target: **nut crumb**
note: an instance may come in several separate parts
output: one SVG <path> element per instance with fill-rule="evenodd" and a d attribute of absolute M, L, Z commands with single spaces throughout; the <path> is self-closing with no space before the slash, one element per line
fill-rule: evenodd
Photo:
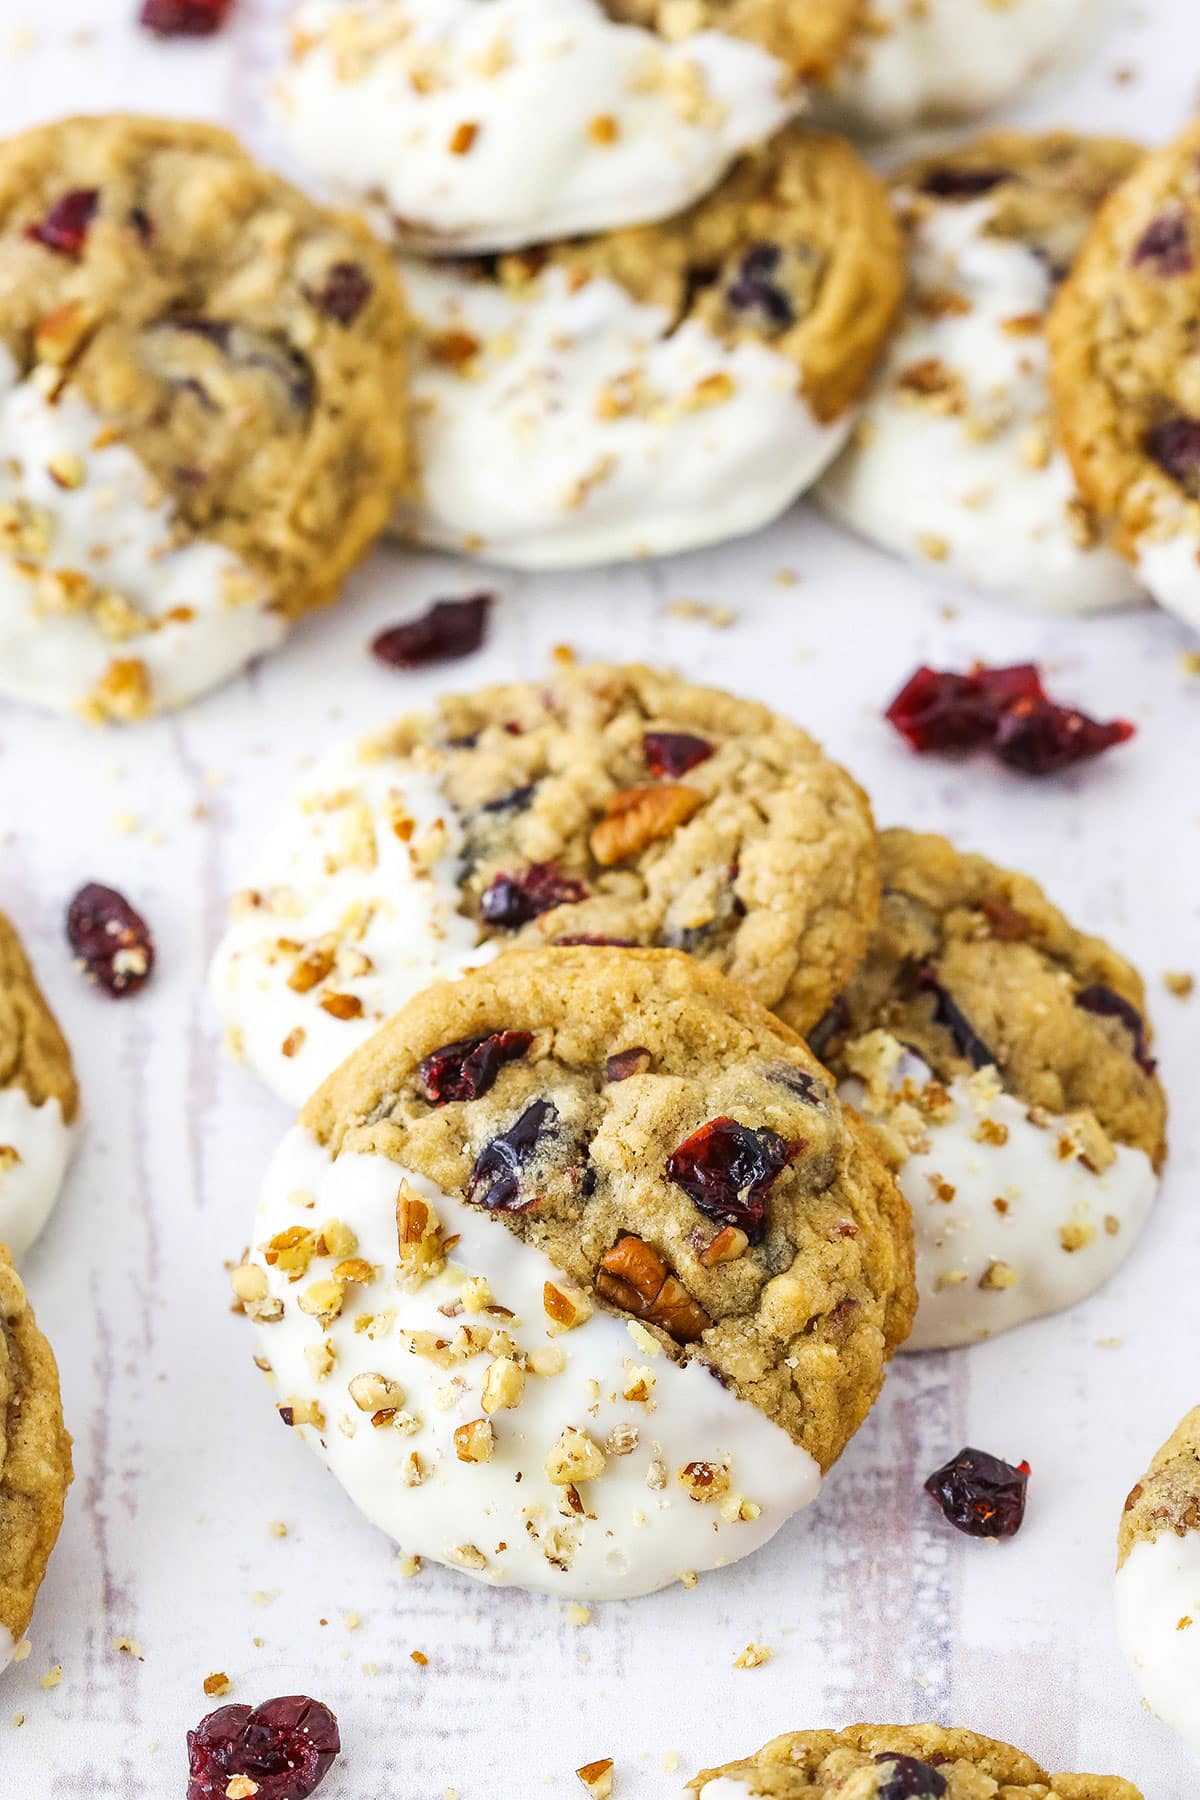
<path fill-rule="evenodd" d="M 1168 991 L 1180 999 L 1188 999 L 1195 989 L 1195 978 L 1190 972 L 1182 971 L 1165 971 L 1163 978 L 1164 984 Z"/>
<path fill-rule="evenodd" d="M 763 1646 L 751 1641 L 734 1660 L 733 1667 L 739 1669 L 752 1669 L 763 1665 L 772 1659 L 773 1652 L 769 1647 Z"/>
<path fill-rule="evenodd" d="M 233 1685 L 227 1674 L 223 1672 L 212 1672 L 204 1679 L 203 1690 L 206 1696 L 211 1698 L 224 1696 L 231 1691 Z"/>

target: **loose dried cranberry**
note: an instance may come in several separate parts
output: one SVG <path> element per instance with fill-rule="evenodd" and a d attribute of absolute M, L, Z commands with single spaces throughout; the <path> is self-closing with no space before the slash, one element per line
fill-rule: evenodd
<path fill-rule="evenodd" d="M 917 751 L 965 751 L 987 746 L 1008 766 L 1031 775 L 1051 774 L 1133 737 L 1135 727 L 1123 720 L 1100 724 L 1074 708 L 1061 706 L 1046 695 L 1037 667 L 1027 664 L 991 669 L 979 666 L 966 675 L 920 667 L 888 706 L 884 715 Z"/>
<path fill-rule="evenodd" d="M 254 1783 L 257 1800 L 307 1800 L 320 1785 L 341 1749 L 336 1716 L 324 1705 L 303 1695 L 271 1699 L 253 1710 L 244 1704 L 218 1708 L 187 1734 L 189 1777 L 186 1800 L 223 1800 L 235 1778 L 241 1776 Z"/>
<path fill-rule="evenodd" d="M 947 1791 L 947 1781 L 936 1768 L 910 1755 L 886 1752 L 875 1755 L 876 1765 L 890 1765 L 890 1771 L 878 1791 L 877 1800 L 939 1800 Z"/>
<path fill-rule="evenodd" d="M 637 940 L 620 937 L 595 934 L 578 934 L 556 937 L 553 941 L 556 947 L 600 946 L 617 947 L 637 947 Z"/>
<path fill-rule="evenodd" d="M 1142 1015 L 1130 1002 L 1103 984 L 1094 984 L 1083 989 L 1075 996 L 1075 1005 L 1081 1009 L 1099 1016 L 1118 1018 L 1133 1038 L 1133 1051 L 1136 1062 L 1146 1075 L 1154 1075 L 1157 1065 L 1148 1047 L 1146 1023 Z"/>
<path fill-rule="evenodd" d="M 1170 478 L 1192 495 L 1200 495 L 1200 420 L 1181 415 L 1169 419 L 1152 428 L 1147 437 L 1147 453 Z"/>
<path fill-rule="evenodd" d="M 937 1500 L 947 1520 L 965 1535 L 986 1538 L 1011 1538 L 1020 1528 L 1024 1514 L 1030 1466 L 1024 1462 L 1015 1466 L 985 1452 L 969 1447 L 926 1479 L 924 1490 Z"/>
<path fill-rule="evenodd" d="M 935 198 L 954 200 L 968 200 L 982 196 L 1010 178 L 1009 171 L 1002 168 L 964 168 L 942 167 L 931 170 L 920 183 L 920 191 Z"/>
<path fill-rule="evenodd" d="M 708 1218 L 743 1229 L 751 1243 L 760 1242 L 766 1230 L 766 1199 L 777 1177 L 803 1145 L 789 1142 L 768 1128 L 755 1130 L 725 1116 L 710 1120 L 684 1140 L 667 1160 L 666 1173 Z"/>
<path fill-rule="evenodd" d="M 915 986 L 917 991 L 928 992 L 934 996 L 933 1019 L 950 1033 L 960 1054 L 970 1062 L 974 1068 L 981 1069 L 996 1064 L 996 1058 L 941 982 L 935 965 L 927 962 L 915 972 Z"/>
<path fill-rule="evenodd" d="M 212 35 L 220 29 L 232 8 L 233 0 L 144 0 L 140 14 L 140 22 L 144 28 L 161 37 Z"/>
<path fill-rule="evenodd" d="M 771 279 L 778 271 L 783 256 L 780 246 L 765 241 L 752 246 L 742 258 L 734 278 L 726 290 L 727 303 L 737 311 L 760 313 L 769 324 L 779 328 L 790 326 L 795 320 L 794 308 L 786 292 Z"/>
<path fill-rule="evenodd" d="M 117 890 L 91 882 L 80 889 L 69 904 L 66 922 L 67 937 L 78 963 L 89 980 L 117 999 L 138 991 L 148 980 L 154 967 L 155 953 L 153 938 L 145 921 Z"/>
<path fill-rule="evenodd" d="M 554 862 L 530 864 L 525 870 L 509 874 L 497 874 L 481 895 L 480 904 L 482 916 L 487 923 L 508 928 L 516 928 L 561 905 L 576 904 L 588 898 L 588 888 L 582 880 L 564 875 Z"/>
<path fill-rule="evenodd" d="M 524 1031 L 502 1031 L 458 1040 L 439 1047 L 424 1058 L 420 1065 L 420 1075 L 428 1099 L 435 1105 L 476 1099 L 491 1089 L 502 1066 L 523 1057 L 532 1042 L 532 1034 Z"/>
<path fill-rule="evenodd" d="M 678 778 L 714 755 L 714 746 L 706 740 L 693 734 L 670 732 L 646 732 L 643 737 L 643 751 L 650 773 L 656 777 Z"/>
<path fill-rule="evenodd" d="M 552 1127 L 558 1117 L 554 1108 L 548 1101 L 536 1100 L 530 1103 L 510 1128 L 489 1142 L 479 1153 L 470 1176 L 467 1198 L 489 1210 L 523 1211 L 534 1201 L 519 1203 L 520 1171 L 535 1149 L 544 1131 Z"/>
<path fill-rule="evenodd" d="M 383 631 L 371 643 L 372 654 L 388 665 L 399 668 L 414 668 L 436 662 L 461 659 L 477 651 L 484 640 L 488 615 L 494 596 L 486 591 L 457 599 L 436 600 L 422 616 Z"/>
<path fill-rule="evenodd" d="M 79 189 L 67 192 L 56 201 L 42 220 L 26 227 L 26 236 L 50 250 L 66 256 L 79 257 L 83 250 L 89 229 L 98 209 L 100 192 L 96 189 Z"/>
<path fill-rule="evenodd" d="M 616 1083 L 645 1072 L 650 1067 L 652 1060 L 651 1052 L 643 1046 L 635 1046 L 611 1055 L 606 1059 L 605 1072 L 606 1080 L 610 1083 Z"/>
<path fill-rule="evenodd" d="M 1052 774 L 1131 739 L 1136 729 L 1129 721 L 1098 722 L 1075 709 L 1042 699 L 1020 701 L 1000 718 L 992 744 L 1000 762 L 1023 773 L 1036 776 Z"/>
<path fill-rule="evenodd" d="M 372 283 L 359 264 L 347 261 L 330 265 L 321 288 L 310 293 L 309 297 L 317 310 L 345 327 L 354 321 L 367 302 L 372 292 Z"/>
<path fill-rule="evenodd" d="M 1133 267 L 1148 266 L 1152 274 L 1166 279 L 1190 272 L 1195 264 L 1190 242 L 1187 218 L 1182 208 L 1176 208 L 1157 217 L 1143 232 L 1129 257 Z"/>

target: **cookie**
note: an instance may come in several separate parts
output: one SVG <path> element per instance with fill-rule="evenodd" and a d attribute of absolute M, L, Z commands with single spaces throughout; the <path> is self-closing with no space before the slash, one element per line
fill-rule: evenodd
<path fill-rule="evenodd" d="M 943 838 L 890 829 L 879 838 L 883 899 L 880 926 L 861 970 L 812 1036 L 813 1049 L 839 1075 L 843 1093 L 877 1129 L 914 1213 L 920 1306 L 910 1349 L 963 1345 L 1075 1303 L 1103 1284 L 1129 1254 L 1150 1211 L 1165 1150 L 1165 1100 L 1154 1071 L 1143 983 L 1132 967 L 1103 941 L 1076 931 L 1031 879 L 957 850 Z"/>
<path fill-rule="evenodd" d="M 1156 599 L 1194 627 L 1200 627 L 1200 360 L 1195 327 L 1200 298 L 1200 128 L 1197 122 L 1164 150 L 1146 157 L 1107 202 L 1056 302 L 1048 325 L 1058 429 L 1083 494 L 1115 529 L 1117 544 L 1135 564 L 1138 576 Z"/>
<path fill-rule="evenodd" d="M 73 1147 L 79 1099 L 70 1050 L 41 991 L 11 922 L 0 912 L 0 1238 L 14 1257 L 21 1258 L 45 1225 L 63 1183 Z"/>
<path fill-rule="evenodd" d="M 1061 612 L 1093 611 L 1130 602 L 1140 593 L 1135 573 L 1106 540 L 1097 517 L 1079 494 L 1069 463 L 1056 444 L 1051 416 L 1044 320 L 1056 289 L 1105 195 L 1135 164 L 1140 153 L 1133 144 L 1063 132 L 1027 135 L 1006 129 L 912 165 L 897 175 L 892 192 L 907 231 L 910 278 L 905 310 L 866 398 L 851 443 L 819 486 L 818 497 L 831 513 L 881 547 L 1016 605 Z"/>
<path fill-rule="evenodd" d="M 1145 1706 L 1200 1753 L 1200 1406 L 1189 1413 L 1153 1459 L 1149 1469 L 1128 1495 L 1118 1537 L 1118 1568 L 1115 1593 L 1118 1634 Z"/>
<path fill-rule="evenodd" d="M 403 1547 L 489 1579 L 577 1597 L 635 1596 L 751 1553 L 817 1493 L 821 1478 L 866 1414 L 911 1317 L 913 1298 L 908 1210 L 869 1139 L 802 1042 L 723 975 L 675 952 L 590 947 L 509 955 L 414 998 L 316 1093 L 277 1153 L 266 1179 L 250 1255 L 232 1277 L 277 1382 L 279 1414 L 315 1447 L 364 1514 Z"/>
<path fill-rule="evenodd" d="M 71 1442 L 63 1423 L 57 1367 L 5 1247 L 0 1244 L 0 1671 L 7 1665 L 28 1628 L 38 1590 L 62 1523 L 66 1491 L 72 1479 Z"/>
<path fill-rule="evenodd" d="M 473 266 L 403 265 L 418 336 L 413 351 L 414 428 L 421 471 L 420 495 L 396 515 L 400 534 L 521 568 L 564 567 L 679 551 L 753 530 L 785 509 L 826 467 L 848 436 L 853 409 L 889 327 L 904 282 L 900 241 L 883 187 L 847 144 L 794 126 L 740 164 L 713 195 L 669 222 L 558 245 Z"/>
<path fill-rule="evenodd" d="M 511 946 L 534 947 L 594 939 L 678 948 L 723 968 L 798 1031 L 812 1025 L 854 973 L 879 910 L 875 839 L 866 797 L 803 731 L 762 707 L 645 667 L 560 666 L 544 682 L 509 684 L 439 699 L 432 714 L 406 716 L 385 732 L 334 753 L 307 777 L 265 845 L 251 884 L 234 898 L 230 928 L 215 960 L 211 986 L 234 1048 L 287 1101 L 298 1106 L 333 1069 L 416 991 Z"/>
<path fill-rule="evenodd" d="M 700 1773 L 687 1790 L 707 1800 L 743 1800 L 752 1795 L 777 1800 L 816 1800 L 853 1793 L 854 1800 L 1039 1800 L 1143 1800 L 1139 1790 L 1122 1778 L 1076 1774 L 1050 1775 L 1020 1750 L 973 1732 L 931 1724 L 903 1726 L 855 1725 L 845 1730 L 792 1733 L 775 1738 L 750 1758 Z"/>
<path fill-rule="evenodd" d="M 713 32 L 731 34 L 757 44 L 808 81 L 826 81 L 868 18 L 865 0 L 771 0 L 682 0 L 603 0 L 607 10 L 616 17 L 636 22 L 662 34 L 667 40 L 695 46 L 698 35 Z"/>
<path fill-rule="evenodd" d="M 757 43 L 713 29 L 674 43 L 653 28 L 622 22 L 601 0 L 428 0 L 307 0 L 294 15 L 290 55 L 279 93 L 281 123 L 293 155 L 332 190 L 365 207 L 377 229 L 412 249 L 492 251 L 667 217 L 708 193 L 738 154 L 769 138 L 800 105 L 804 91 L 789 68 Z M 847 0 L 829 9 L 849 13 Z"/>
<path fill-rule="evenodd" d="M 1097 14 L 1096 0 L 919 0 L 873 0 L 870 23 L 832 74 L 830 101 L 824 110 L 844 128 L 871 133 L 896 133 L 924 123 L 971 118 L 1023 96 L 1031 80 L 1066 58 Z"/>
<path fill-rule="evenodd" d="M 328 600 L 382 526 L 407 474 L 407 429 L 403 406 L 405 311 L 388 258 L 356 222 L 331 216 L 250 159 L 229 135 L 208 126 L 130 117 L 78 118 L 35 129 L 0 146 L 0 694 L 101 720 L 131 721 L 189 700 L 280 642 L 292 617 Z"/>

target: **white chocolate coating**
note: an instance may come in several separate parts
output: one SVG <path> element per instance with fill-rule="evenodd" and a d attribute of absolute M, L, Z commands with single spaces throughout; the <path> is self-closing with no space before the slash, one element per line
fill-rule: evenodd
<path fill-rule="evenodd" d="M 679 211 L 712 189 L 736 155 L 773 134 L 799 106 L 800 94 L 784 65 L 755 44 L 709 30 L 674 45 L 639 27 L 615 23 L 596 0 L 356 0 L 307 0 L 294 17 L 292 60 L 281 85 L 279 113 L 294 155 L 335 192 L 370 207 L 377 227 L 413 248 L 496 250 L 659 219 Z"/>
<path fill-rule="evenodd" d="M 1190 1531 L 1181 1536 L 1168 1528 L 1155 1538 L 1136 1541 L 1116 1576 L 1115 1596 L 1118 1637 L 1146 1707 L 1181 1736 L 1200 1757 L 1200 1532 Z"/>
<path fill-rule="evenodd" d="M 1137 573 L 1099 537 L 1079 499 L 1066 457 L 1051 439 L 1047 344 L 1039 324 L 1054 295 L 1050 270 L 1021 242 L 984 235 L 993 203 L 986 197 L 965 203 L 923 201 L 909 238 L 910 295 L 900 326 L 864 402 L 853 440 L 819 486 L 818 498 L 831 513 L 887 550 L 1013 604 L 1056 612 L 1088 612 L 1128 604 L 1140 594 Z M 967 310 L 942 309 L 929 300 L 951 293 Z M 1192 579 L 1200 607 L 1200 570 Z"/>
<path fill-rule="evenodd" d="M 283 639 L 283 617 L 269 609 L 263 587 L 236 555 L 215 542 L 196 540 L 172 547 L 172 504 L 135 454 L 123 445 L 106 443 L 103 421 L 80 397 L 69 392 L 51 403 L 33 379 L 19 381 L 11 355 L 0 345 L 0 693 L 62 712 L 86 707 L 113 662 L 141 661 L 151 682 L 154 710 L 180 705 L 216 684 Z"/>
<path fill-rule="evenodd" d="M 1137 572 L 1156 601 L 1194 629 L 1200 631 L 1200 538 L 1185 525 L 1172 535 L 1163 537 L 1144 537 L 1137 545 Z"/>
<path fill-rule="evenodd" d="M 548 269 L 522 297 L 455 272 L 407 263 L 404 268 L 410 303 L 426 337 L 413 374 L 414 420 L 423 490 L 419 504 L 400 509 L 395 528 L 426 543 L 522 568 L 570 567 L 674 552 L 747 533 L 775 517 L 815 480 L 845 441 L 851 415 L 822 426 L 798 391 L 799 375 L 793 362 L 756 341 L 727 346 L 694 321 L 671 333 L 665 310 L 638 304 L 612 280 L 594 279 L 573 290 L 563 269 Z M 437 359 L 429 345 L 450 332 L 468 334 L 480 347 L 466 367 Z"/>
<path fill-rule="evenodd" d="M 0 1241 L 8 1246 L 14 1259 L 19 1261 L 43 1230 L 58 1197 L 72 1153 L 75 1133 L 66 1125 L 58 1098 L 50 1098 L 36 1107 L 19 1085 L 0 1088 Z"/>
<path fill-rule="evenodd" d="M 744 1800 L 753 1791 L 741 1779 L 725 1774 L 706 1782 L 696 1791 L 702 1800 Z"/>
<path fill-rule="evenodd" d="M 834 77 L 832 113 L 848 128 L 891 135 L 930 120 L 968 119 L 1020 96 L 1029 82 L 1070 51 L 1075 35 L 1095 10 L 1094 0 L 932 0 L 916 8 L 907 0 L 873 0 L 872 15 L 881 28 L 865 34 Z"/>
<path fill-rule="evenodd" d="M 298 1126 L 284 1140 L 268 1171 L 256 1223 L 253 1259 L 269 1278 L 269 1305 L 282 1301 L 282 1318 L 260 1324 L 260 1354 L 272 1364 L 280 1405 L 317 1405 L 325 1424 L 295 1421 L 364 1514 L 407 1552 L 443 1562 L 484 1578 L 570 1597 L 619 1598 L 655 1591 L 680 1575 L 734 1561 L 764 1544 L 820 1487 L 819 1467 L 779 1426 L 721 1385 L 698 1360 L 676 1365 L 646 1331 L 602 1310 L 555 1337 L 544 1309 L 544 1283 L 563 1280 L 546 1257 L 481 1210 L 446 1196 L 382 1156 L 344 1154 L 335 1160 Z M 319 1258 L 295 1281 L 267 1262 L 262 1246 L 288 1227 L 323 1228 L 332 1216 L 358 1238 L 355 1252 L 380 1271 L 372 1283 L 347 1285 L 340 1315 L 323 1325 L 297 1304 L 314 1280 L 330 1276 L 335 1264 Z M 396 1195 L 403 1181 L 433 1207 L 446 1240 L 459 1234 L 440 1268 L 416 1287 L 397 1281 Z M 482 1385 L 497 1352 L 518 1363 L 545 1351 L 563 1353 L 559 1373 L 525 1371 L 520 1401 L 490 1414 L 495 1443 L 489 1460 L 464 1462 L 456 1452 L 455 1429 L 485 1419 Z M 585 1434 L 604 1466 L 571 1490 L 550 1480 L 544 1466 L 567 1428 Z M 504 1339 L 446 1366 L 412 1344 L 410 1332 L 430 1332 L 444 1344 L 465 1327 Z M 388 1399 L 395 1414 L 376 1425 L 348 1389 L 363 1374 L 397 1382 L 404 1397 Z M 700 1503 L 680 1484 L 679 1471 L 697 1460 L 723 1468 L 718 1497 Z M 332 1353 L 332 1367 L 318 1379 L 306 1350 L 321 1358 L 324 1343 Z M 469 1310 L 487 1298 L 512 1313 Z M 648 1399 L 623 1398 L 626 1387 Z"/>
<path fill-rule="evenodd" d="M 415 759 L 376 753 L 357 743 L 331 751 L 303 780 L 261 848 L 250 888 L 235 896 L 228 930 L 214 958 L 210 988 L 235 1050 L 289 1106 L 298 1107 L 339 1064 L 415 993 L 494 956 L 493 944 L 479 944 L 476 926 L 458 912 L 457 866 L 462 831 L 435 778 L 439 754 L 431 749 Z M 314 950 L 332 958 L 324 975 L 304 988 L 306 958 Z"/>
<path fill-rule="evenodd" d="M 903 1348 L 908 1351 L 961 1346 L 1078 1303 L 1103 1285 L 1129 1254 L 1149 1214 L 1158 1184 L 1152 1163 L 1142 1150 L 1112 1143 L 1113 1160 L 1100 1172 L 1092 1172 L 1078 1151 L 1088 1147 L 1066 1116 L 1035 1124 L 1025 1104 L 1000 1090 L 992 1071 L 948 1084 L 949 1107 L 926 1117 L 917 1098 L 912 1121 L 920 1133 L 896 1177 L 913 1210 L 919 1303 L 914 1329 Z M 931 1074 L 920 1058 L 902 1052 L 891 1078 L 893 1095 L 906 1087 L 919 1096 Z M 890 1101 L 880 1110 L 858 1080 L 847 1080 L 838 1090 L 865 1114 L 893 1128 L 899 1123 Z"/>

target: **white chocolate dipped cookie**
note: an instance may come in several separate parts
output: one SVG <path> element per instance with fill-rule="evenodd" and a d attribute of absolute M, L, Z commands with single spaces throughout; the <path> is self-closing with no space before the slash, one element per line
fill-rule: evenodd
<path fill-rule="evenodd" d="M 901 322 L 864 401 L 852 441 L 818 487 L 817 496 L 828 511 L 879 546 L 1012 605 L 1056 612 L 1090 612 L 1130 603 L 1140 594 L 1136 573 L 1108 542 L 1097 515 L 1079 493 L 1067 458 L 1057 444 L 1051 414 L 1044 321 L 1056 289 L 1107 192 L 1136 164 L 1140 151 L 1125 142 L 1056 132 L 1033 136 L 1000 130 L 905 169 L 892 187 L 907 232 L 910 283 Z"/>
<path fill-rule="evenodd" d="M 0 1243 L 7 1245 L 13 1257 L 20 1259 L 42 1231 L 61 1189 L 74 1145 L 79 1097 L 68 1046 L 39 987 L 13 925 L 0 912 Z"/>
<path fill-rule="evenodd" d="M 713 188 L 736 156 L 769 138 L 803 102 L 803 88 L 793 71 L 762 45 L 712 28 L 675 43 L 649 27 L 623 21 L 598 0 L 353 0 L 305 0 L 293 16 L 291 54 L 279 89 L 279 117 L 294 157 L 336 195 L 365 208 L 379 231 L 404 246 L 435 251 L 492 251 L 655 220 L 679 212 Z"/>
<path fill-rule="evenodd" d="M 1153 1068 L 1142 980 L 1109 945 L 1074 930 L 1034 882 L 930 837 L 894 829 L 880 835 L 883 908 L 877 937 L 856 979 L 810 1036 L 814 1049 L 840 1077 L 842 1093 L 876 1129 L 914 1213 L 919 1307 L 909 1349 L 965 1345 L 1078 1302 L 1100 1287 L 1129 1255 L 1151 1210 L 1165 1149 L 1165 1102 Z"/>
<path fill-rule="evenodd" d="M 1192 1410 L 1154 1457 L 1146 1473 L 1128 1495 L 1119 1531 L 1115 1596 L 1118 1636 L 1144 1704 L 1200 1756 L 1200 1407 Z"/>
<path fill-rule="evenodd" d="M 844 443 L 857 399 L 884 339 L 903 284 L 899 239 L 882 187 L 847 145 L 796 127 L 741 163 L 714 194 L 675 220 L 473 266 L 403 265 L 417 331 L 413 357 L 414 425 L 421 471 L 420 494 L 397 513 L 396 530 L 419 541 L 523 568 L 565 567 L 670 553 L 752 531 L 782 511 L 818 477 Z"/>
<path fill-rule="evenodd" d="M 862 1126 L 842 1109 L 803 1043 L 719 973 L 672 952 L 589 948 L 514 954 L 414 999 L 312 1098 L 269 1169 L 248 1259 L 233 1272 L 234 1291 L 259 1328 L 259 1357 L 273 1372 L 280 1415 L 318 1451 L 357 1506 L 409 1555 L 429 1557 L 482 1578 L 572 1597 L 616 1598 L 648 1592 L 752 1553 L 816 1495 L 822 1475 L 868 1410 L 912 1311 L 908 1212 Z"/>
<path fill-rule="evenodd" d="M 1022 96 L 1030 82 L 1072 53 L 1081 34 L 1097 24 L 1097 0 L 919 0 L 872 0 L 871 21 L 832 76 L 830 97 L 821 109 L 848 130 L 892 135 L 926 123 L 973 118 Z"/>

